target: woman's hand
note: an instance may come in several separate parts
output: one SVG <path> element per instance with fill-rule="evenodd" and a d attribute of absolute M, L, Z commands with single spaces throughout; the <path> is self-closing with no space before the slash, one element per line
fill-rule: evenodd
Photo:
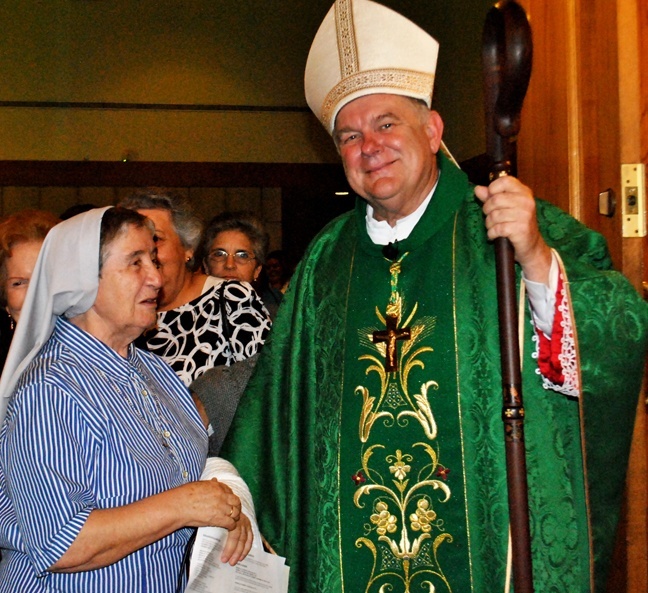
<path fill-rule="evenodd" d="M 223 527 L 229 531 L 223 552 L 220 560 L 234 565 L 245 558 L 251 549 L 253 538 L 253 533 L 250 519 L 241 512 L 241 504 L 240 500 L 225 483 L 213 479 L 193 483 L 186 486 L 198 486 L 198 490 L 191 493 L 190 503 L 196 516 L 191 524 L 198 527 L 205 526 Z M 199 488 L 203 484 L 206 488 Z"/>
<path fill-rule="evenodd" d="M 244 559 L 250 551 L 253 541 L 253 533 L 250 520 L 245 514 L 241 513 L 235 527 L 229 532 L 221 558 L 221 562 L 228 562 L 232 566 Z"/>
<path fill-rule="evenodd" d="M 241 500 L 232 492 L 231 487 L 213 477 L 211 480 L 205 480 L 191 483 L 181 487 L 177 490 L 185 489 L 186 498 L 184 502 L 184 509 L 188 514 L 185 525 L 197 527 L 209 526 L 222 527 L 231 531 L 235 529 L 241 516 Z"/>

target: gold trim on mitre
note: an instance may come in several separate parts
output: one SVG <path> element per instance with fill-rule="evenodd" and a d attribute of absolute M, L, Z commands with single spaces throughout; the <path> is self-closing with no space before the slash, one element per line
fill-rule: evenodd
<path fill-rule="evenodd" d="M 435 75 L 403 68 L 384 68 L 360 71 L 360 67 L 353 11 L 352 0 L 337 0 L 334 5 L 335 24 L 341 79 L 329 92 L 322 103 L 320 117 L 323 124 L 328 130 L 332 129 L 336 106 L 351 94 L 367 89 L 393 90 L 415 95 L 417 97 L 429 95 L 426 99 L 430 107 Z"/>
<path fill-rule="evenodd" d="M 342 79 L 357 73 L 359 69 L 359 62 L 351 0 L 338 0 L 334 5 L 339 58 L 340 60 L 340 70 Z"/>
<path fill-rule="evenodd" d="M 336 108 L 345 97 L 362 90 L 372 88 L 379 92 L 387 93 L 391 90 L 400 91 L 405 95 L 423 96 L 429 95 L 428 103 L 431 99 L 434 82 L 434 75 L 402 69 L 378 69 L 367 71 L 357 72 L 344 78 L 330 90 L 323 102 L 320 116 L 323 124 L 327 130 L 331 130 L 333 126 L 332 118 L 334 117 Z"/>
<path fill-rule="evenodd" d="M 337 113 L 349 102 L 368 94 L 390 93 L 422 100 L 431 108 L 439 43 L 424 30 L 397 12 L 373 0 L 336 0 L 326 14 L 311 45 L 304 74 L 305 95 L 309 107 L 331 135 Z"/>

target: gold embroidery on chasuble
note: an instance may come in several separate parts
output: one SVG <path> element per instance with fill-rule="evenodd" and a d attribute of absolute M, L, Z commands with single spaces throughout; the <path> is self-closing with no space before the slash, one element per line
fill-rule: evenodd
<path fill-rule="evenodd" d="M 407 253 L 390 265 L 391 289 L 385 315 L 377 307 L 375 313 L 379 328 L 359 329 L 361 353 L 358 360 L 366 363 L 365 376 L 378 377 L 379 393 L 372 393 L 366 385 L 357 385 L 354 393 L 362 399 L 358 430 L 361 454 L 358 470 L 353 477 L 356 486 L 353 497 L 354 506 L 365 513 L 364 533 L 355 540 L 355 547 L 366 549 L 372 556 L 371 574 L 367 576 L 366 591 L 400 591 L 410 593 L 416 578 L 416 591 L 441 591 L 437 587 L 443 582 L 443 592 L 452 590 L 438 557 L 439 547 L 453 540 L 438 509 L 451 499 L 451 490 L 447 482 L 448 470 L 444 467 L 436 441 L 438 428 L 429 395 L 441 388 L 432 377 L 425 378 L 424 354 L 433 352 L 430 342 L 437 321 L 434 317 L 418 315 L 418 302 L 407 310 L 398 288 L 401 264 Z"/>

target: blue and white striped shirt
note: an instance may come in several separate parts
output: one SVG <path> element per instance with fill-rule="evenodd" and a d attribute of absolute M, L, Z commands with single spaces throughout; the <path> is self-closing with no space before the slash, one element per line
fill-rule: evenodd
<path fill-rule="evenodd" d="M 183 528 L 107 567 L 90 571 L 71 573 L 54 573 L 46 570 L 60 558 L 75 539 L 92 510 L 123 506 L 199 478 L 206 458 L 207 437 L 189 393 L 168 365 L 156 356 L 131 347 L 127 359 L 82 330 L 59 317 L 53 335 L 21 377 L 12 398 L 0 436 L 0 593 L 57 591 L 175 593 L 185 549 L 193 529 Z"/>

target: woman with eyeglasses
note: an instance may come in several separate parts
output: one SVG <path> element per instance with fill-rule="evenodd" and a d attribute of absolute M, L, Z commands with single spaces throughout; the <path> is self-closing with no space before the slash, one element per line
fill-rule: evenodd
<path fill-rule="evenodd" d="M 264 270 L 269 244 L 269 236 L 259 219 L 250 212 L 240 211 L 238 212 L 223 212 L 212 219 L 203 234 L 198 251 L 205 272 L 213 276 L 230 280 L 240 280 L 253 284 L 273 320 L 284 294 L 269 285 Z"/>
<path fill-rule="evenodd" d="M 230 280 L 240 280 L 252 283 L 258 279 L 268 250 L 269 240 L 268 234 L 256 217 L 246 212 L 225 212 L 213 217 L 203 234 L 198 251 L 202 258 L 203 270 L 210 275 Z"/>
<path fill-rule="evenodd" d="M 265 340 L 271 324 L 268 312 L 250 283 L 237 281 L 226 282 L 222 279 L 207 275 L 200 268 L 201 261 L 196 252 L 202 231 L 202 223 L 192 212 L 190 204 L 184 197 L 166 190 L 148 189 L 125 198 L 119 205 L 135 210 L 152 220 L 155 226 L 157 257 L 162 278 L 162 286 L 158 300 L 157 326 L 144 335 L 148 349 L 164 358 L 187 386 L 210 369 L 223 365 L 227 366 L 255 355 Z M 223 332 L 229 328 L 229 335 Z"/>

